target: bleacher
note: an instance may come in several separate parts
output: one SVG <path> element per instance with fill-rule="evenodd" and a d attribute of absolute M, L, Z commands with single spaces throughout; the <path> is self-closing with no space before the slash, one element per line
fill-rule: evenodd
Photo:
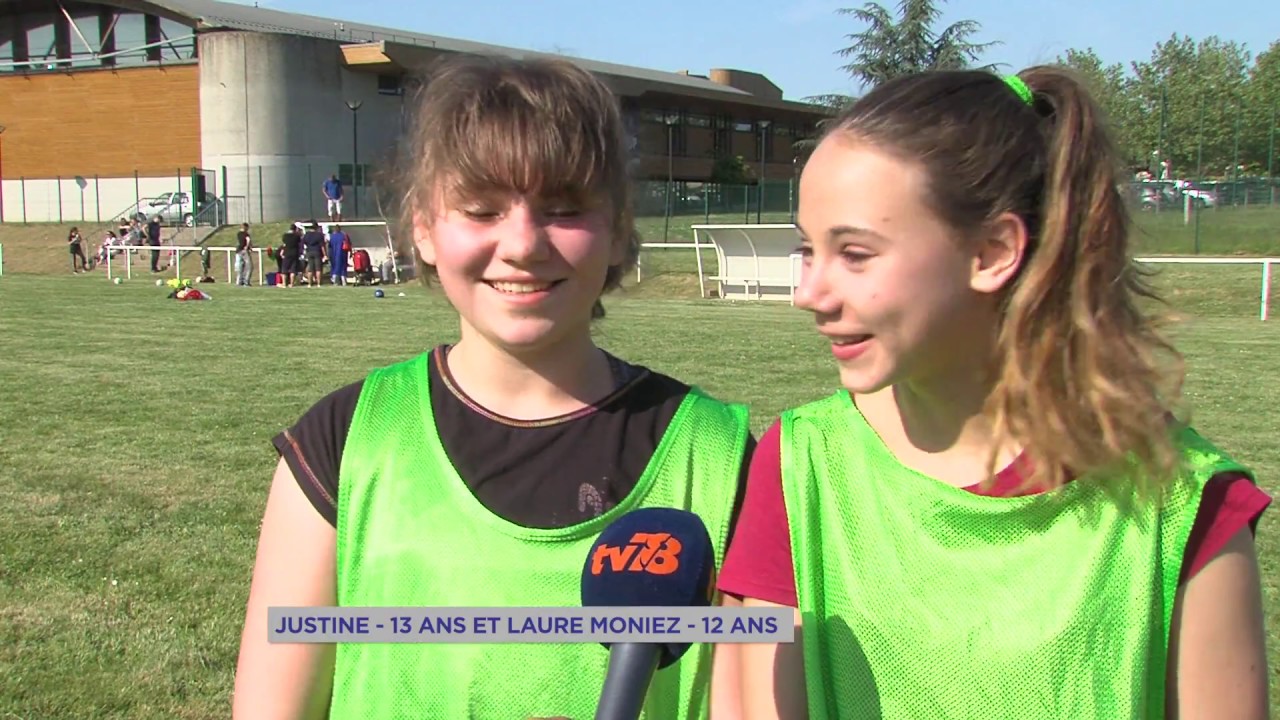
<path fill-rule="evenodd" d="M 703 298 L 708 295 L 706 285 L 708 281 L 716 283 L 717 297 L 724 299 L 782 301 L 794 303 L 794 293 L 800 279 L 800 257 L 796 251 L 799 241 L 795 226 L 789 224 L 693 225 L 694 241 L 697 246 L 711 245 L 715 250 L 717 261 L 717 272 L 713 275 L 704 275 L 700 268 L 699 281 Z"/>

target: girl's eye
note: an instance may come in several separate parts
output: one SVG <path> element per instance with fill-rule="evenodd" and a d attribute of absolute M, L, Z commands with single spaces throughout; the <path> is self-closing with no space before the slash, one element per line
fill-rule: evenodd
<path fill-rule="evenodd" d="M 555 207 L 545 211 L 546 216 L 554 218 L 567 218 L 576 217 L 582 214 L 582 210 L 575 207 Z"/>
<path fill-rule="evenodd" d="M 871 258 L 872 254 L 861 251 L 850 249 L 845 249 L 841 254 L 847 261 L 857 263 L 863 262 Z"/>
<path fill-rule="evenodd" d="M 474 209 L 463 209 L 461 212 L 470 219 L 478 221 L 484 221 L 491 220 L 497 217 L 498 213 L 487 209 L 478 208 Z"/>

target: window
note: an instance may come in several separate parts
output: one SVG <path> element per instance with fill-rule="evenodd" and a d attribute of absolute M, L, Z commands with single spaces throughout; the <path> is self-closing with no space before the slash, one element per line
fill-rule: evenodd
<path fill-rule="evenodd" d="M 51 64 L 35 66 L 31 69 L 53 69 L 52 61 L 56 60 L 56 34 L 53 13 L 32 13 L 18 18 L 23 22 L 29 61 L 49 61 Z"/>
<path fill-rule="evenodd" d="M 687 115 L 685 119 L 690 126 L 701 128 L 707 128 L 711 127 L 711 118 L 707 116 L 697 115 Z"/>
<path fill-rule="evenodd" d="M 0 72 L 7 72 L 15 69 L 4 65 L 15 60 L 14 54 L 15 48 L 12 35 L 13 18 L 6 16 L 0 16 Z"/>
<path fill-rule="evenodd" d="M 729 118 L 725 116 L 717 116 L 713 118 L 713 156 L 716 158 L 726 157 L 732 155 L 732 143 L 731 122 Z"/>
<path fill-rule="evenodd" d="M 137 65 L 144 64 L 147 60 L 146 52 L 137 49 L 146 44 L 147 40 L 144 15 L 123 12 L 118 15 L 112 34 L 116 50 L 122 54 L 116 56 L 115 61 L 117 65 Z"/>
<path fill-rule="evenodd" d="M 156 41 L 165 43 L 157 49 L 161 60 L 170 62 L 192 60 L 196 58 L 196 43 L 194 37 L 190 37 L 193 33 L 192 29 L 184 25 L 165 18 L 157 18 L 159 37 Z"/>
<path fill-rule="evenodd" d="M 641 122 L 663 124 L 665 123 L 664 112 L 660 110 L 646 109 L 641 109 L 640 114 Z"/>
<path fill-rule="evenodd" d="M 98 31 L 99 21 L 99 13 L 97 9 L 78 8 L 70 10 L 73 25 L 68 26 L 67 48 L 68 52 L 66 56 L 74 62 L 82 64 L 86 61 L 91 62 L 100 44 L 101 39 Z M 65 17 L 58 24 L 66 25 Z"/>
<path fill-rule="evenodd" d="M 371 180 L 372 166 L 368 164 L 362 163 L 357 166 L 347 163 L 341 163 L 339 166 L 338 176 L 340 181 L 344 187 L 354 187 L 372 185 Z M 353 171 L 353 167 L 358 167 L 360 171 L 360 182 L 354 182 Z"/>
<path fill-rule="evenodd" d="M 379 74 L 377 77 L 377 91 L 379 94 L 396 96 L 403 94 L 403 88 L 401 82 L 401 77 L 397 75 Z"/>
<path fill-rule="evenodd" d="M 743 132 L 750 133 L 755 132 L 755 127 L 754 123 L 747 121 L 738 121 L 734 123 L 734 130 L 738 132 Z"/>

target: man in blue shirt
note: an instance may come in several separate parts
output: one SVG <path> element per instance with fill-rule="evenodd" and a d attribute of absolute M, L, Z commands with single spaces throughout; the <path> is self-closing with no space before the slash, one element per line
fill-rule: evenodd
<path fill-rule="evenodd" d="M 323 183 L 323 190 L 327 203 L 327 211 L 331 222 L 338 222 L 342 220 L 342 209 L 341 207 L 344 194 L 342 184 L 335 173 Z"/>
<path fill-rule="evenodd" d="M 329 256 L 331 280 L 333 285 L 346 285 L 346 281 L 348 265 L 348 255 L 351 248 L 348 238 L 339 225 L 333 225 L 329 237 Z"/>

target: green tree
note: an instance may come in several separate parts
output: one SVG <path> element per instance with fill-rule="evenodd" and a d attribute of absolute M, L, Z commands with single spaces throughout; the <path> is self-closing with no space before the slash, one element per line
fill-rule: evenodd
<path fill-rule="evenodd" d="M 1175 36 L 1157 45 L 1148 61 L 1133 63 L 1134 81 L 1133 90 L 1141 112 L 1158 120 L 1155 128 L 1158 134 L 1162 102 L 1165 109 L 1164 155 L 1170 160 L 1174 177 L 1221 177 L 1228 174 L 1236 156 L 1236 130 L 1240 124 L 1250 58 L 1243 46 L 1211 36 L 1197 43 L 1189 37 Z M 1152 135 L 1151 125 L 1143 123 L 1137 139 L 1152 151 L 1159 150 L 1160 138 Z"/>
<path fill-rule="evenodd" d="M 1269 48 L 1257 56 L 1251 69 L 1246 87 L 1245 116 L 1243 120 L 1242 147 L 1244 165 L 1256 167 L 1258 172 L 1264 174 L 1280 173 L 1280 128 L 1276 128 L 1280 120 L 1280 74 L 1280 40 L 1272 43 Z"/>
<path fill-rule="evenodd" d="M 873 87 L 890 79 L 929 70 L 962 69 L 972 67 L 985 50 L 999 43 L 976 43 L 971 40 L 981 29 L 980 23 L 972 20 L 960 20 L 938 31 L 943 0 L 899 0 L 896 16 L 880 2 L 868 2 L 860 8 L 839 8 L 836 12 L 840 15 L 853 17 L 863 25 L 862 31 L 846 35 L 849 45 L 836 51 L 837 55 L 849 61 L 841 67 L 860 87 Z M 827 107 L 834 113 L 845 107 L 856 98 L 850 95 L 830 94 L 805 98 L 810 102 Z M 812 149 L 813 140 L 806 139 L 794 143 L 798 150 Z M 993 65 L 985 65 L 984 69 L 994 69 Z"/>
<path fill-rule="evenodd" d="M 1106 65 L 1091 47 L 1083 50 L 1070 49 L 1056 60 L 1056 64 L 1072 69 L 1082 77 L 1089 87 L 1090 91 L 1105 115 L 1115 138 L 1119 151 L 1130 166 L 1146 167 L 1149 162 L 1149 144 L 1153 123 L 1158 124 L 1160 119 L 1158 115 L 1153 117 L 1144 112 L 1133 87 L 1133 79 L 1126 72 L 1125 64 L 1119 63 Z"/>
<path fill-rule="evenodd" d="M 853 17 L 865 26 L 863 31 L 845 36 L 852 44 L 837 51 L 838 56 L 851 60 L 842 69 L 863 86 L 874 86 L 891 79 L 924 71 L 962 69 L 972 67 L 985 51 L 998 42 L 976 43 L 970 40 L 981 30 L 981 25 L 975 20 L 958 20 L 940 31 L 936 28 L 942 14 L 941 5 L 945 0 L 900 0 L 896 17 L 883 5 L 877 2 L 869 2 L 859 8 L 840 8 L 838 14 Z"/>

